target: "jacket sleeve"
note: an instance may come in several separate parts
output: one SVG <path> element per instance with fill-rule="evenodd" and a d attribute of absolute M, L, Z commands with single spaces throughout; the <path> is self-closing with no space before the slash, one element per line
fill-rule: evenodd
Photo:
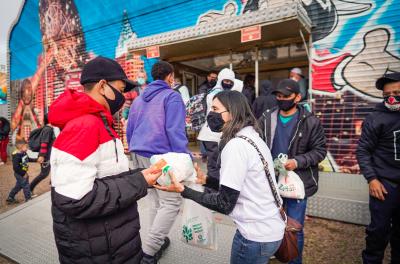
<path fill-rule="evenodd" d="M 373 166 L 373 162 L 372 157 L 375 147 L 378 145 L 379 137 L 376 129 L 373 125 L 373 119 L 369 116 L 364 120 L 362 127 L 362 131 L 361 135 L 356 152 L 357 159 L 362 173 L 368 182 L 372 180 L 377 178 L 377 176 Z"/>
<path fill-rule="evenodd" d="M 307 136 L 310 140 L 308 146 L 309 151 L 305 153 L 294 156 L 294 158 L 297 162 L 297 169 L 303 169 L 307 168 L 311 166 L 316 166 L 325 159 L 327 153 L 326 146 L 326 139 L 325 135 L 324 130 L 320 121 L 316 118 L 314 118 L 315 121 L 312 129 L 310 135 L 302 135 Z"/>
<path fill-rule="evenodd" d="M 128 145 L 129 148 L 130 144 L 130 143 L 134 126 L 133 110 L 132 109 L 134 105 L 134 102 L 133 102 L 130 107 L 127 123 L 126 133 L 126 137 Z"/>
<path fill-rule="evenodd" d="M 186 111 L 182 99 L 178 93 L 174 93 L 170 95 L 169 99 L 165 105 L 165 127 L 167 136 L 169 140 L 172 152 L 183 153 L 189 153 L 187 146 L 188 142 L 186 135 L 186 127 L 185 123 Z"/>
<path fill-rule="evenodd" d="M 74 217 L 80 219 L 103 216 L 112 214 L 131 205 L 143 197 L 147 194 L 147 184 L 139 168 L 138 170 L 125 172 L 117 175 L 94 180 L 93 189 L 82 198 L 78 200 L 61 195 L 52 188 L 52 200 L 54 205 L 66 214 Z"/>
<path fill-rule="evenodd" d="M 40 139 L 40 146 L 39 157 L 45 157 L 49 151 L 49 149 L 48 149 L 51 142 L 53 140 L 54 134 L 52 127 L 46 126 L 45 126 L 41 134 Z"/>
<path fill-rule="evenodd" d="M 182 191 L 182 196 L 192 200 L 209 209 L 214 210 L 221 213 L 226 215 L 230 214 L 233 210 L 236 204 L 239 197 L 240 192 L 238 191 L 223 185 L 221 186 L 218 193 L 212 192 L 214 193 L 205 193 L 196 191 L 186 186 L 183 192 Z"/>
<path fill-rule="evenodd" d="M 19 175 L 24 176 L 26 173 L 26 171 L 22 169 L 21 165 L 22 161 L 21 156 L 17 154 L 13 155 L 12 154 L 12 158 L 13 168 L 14 172 L 18 174 Z"/>

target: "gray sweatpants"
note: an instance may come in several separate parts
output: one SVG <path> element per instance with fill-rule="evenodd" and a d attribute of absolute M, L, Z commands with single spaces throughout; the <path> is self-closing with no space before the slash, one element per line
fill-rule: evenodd
<path fill-rule="evenodd" d="M 153 256 L 159 251 L 170 231 L 180 210 L 182 202 L 182 196 L 178 193 L 171 193 L 149 188 L 147 196 L 151 203 L 149 212 L 150 218 L 150 226 L 147 237 L 145 239 L 142 244 L 143 252 L 151 256 Z M 133 169 L 140 168 L 146 168 L 150 167 L 150 159 L 131 152 L 133 163 Z"/>

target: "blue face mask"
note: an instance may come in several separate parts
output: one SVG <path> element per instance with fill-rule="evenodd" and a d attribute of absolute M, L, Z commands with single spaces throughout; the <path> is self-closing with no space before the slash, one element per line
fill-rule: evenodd
<path fill-rule="evenodd" d="M 139 85 L 144 85 L 145 83 L 145 79 L 140 77 L 136 79 L 138 80 L 137 81 Z"/>

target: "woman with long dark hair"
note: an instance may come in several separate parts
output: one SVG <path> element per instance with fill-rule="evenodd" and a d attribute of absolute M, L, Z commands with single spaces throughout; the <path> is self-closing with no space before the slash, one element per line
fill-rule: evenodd
<path fill-rule="evenodd" d="M 272 184 L 276 185 L 273 163 L 270 151 L 260 136 L 257 122 L 250 108 L 244 95 L 236 91 L 224 91 L 216 94 L 212 102 L 212 109 L 207 118 L 208 124 L 213 131 L 222 133 L 220 145 L 222 149 L 220 156 L 221 161 L 219 190 L 215 193 L 204 193 L 193 190 L 176 181 L 172 174 L 172 184 L 168 187 L 155 186 L 164 191 L 180 192 L 184 198 L 190 199 L 208 208 L 231 216 L 237 227 L 237 231 L 233 240 L 231 255 L 231 264 L 250 264 L 268 263 L 269 259 L 278 249 L 284 234 L 285 223 L 282 219 L 269 183 L 260 154 L 268 164 L 267 169 L 272 177 Z M 198 169 L 198 178 L 204 184 L 206 180 L 203 173 Z"/>

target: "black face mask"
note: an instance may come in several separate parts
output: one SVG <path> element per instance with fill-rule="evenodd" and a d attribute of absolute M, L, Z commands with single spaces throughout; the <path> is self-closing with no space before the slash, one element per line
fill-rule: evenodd
<path fill-rule="evenodd" d="M 277 100 L 277 102 L 279 109 L 283 110 L 284 111 L 288 111 L 297 105 L 296 104 L 294 101 L 296 99 L 291 99 L 293 100 Z"/>
<path fill-rule="evenodd" d="M 114 94 L 115 98 L 114 100 L 111 100 L 104 95 L 103 96 L 109 105 L 111 114 L 113 115 L 120 110 L 123 105 L 125 101 L 125 96 L 110 84 L 108 82 L 107 84 L 112 90 Z"/>
<path fill-rule="evenodd" d="M 228 83 L 230 84 L 222 82 L 221 85 L 224 90 L 231 90 L 234 84 L 232 83 L 233 84 Z"/>
<path fill-rule="evenodd" d="M 211 88 L 212 88 L 216 85 L 217 81 L 216 80 L 212 80 L 208 82 L 208 87 Z"/>
<path fill-rule="evenodd" d="M 223 127 L 225 123 L 222 117 L 222 113 L 224 113 L 225 112 L 220 113 L 210 111 L 207 117 L 207 122 L 209 127 L 211 131 L 216 132 L 221 132 Z M 228 111 L 224 111 L 226 112 Z"/>

